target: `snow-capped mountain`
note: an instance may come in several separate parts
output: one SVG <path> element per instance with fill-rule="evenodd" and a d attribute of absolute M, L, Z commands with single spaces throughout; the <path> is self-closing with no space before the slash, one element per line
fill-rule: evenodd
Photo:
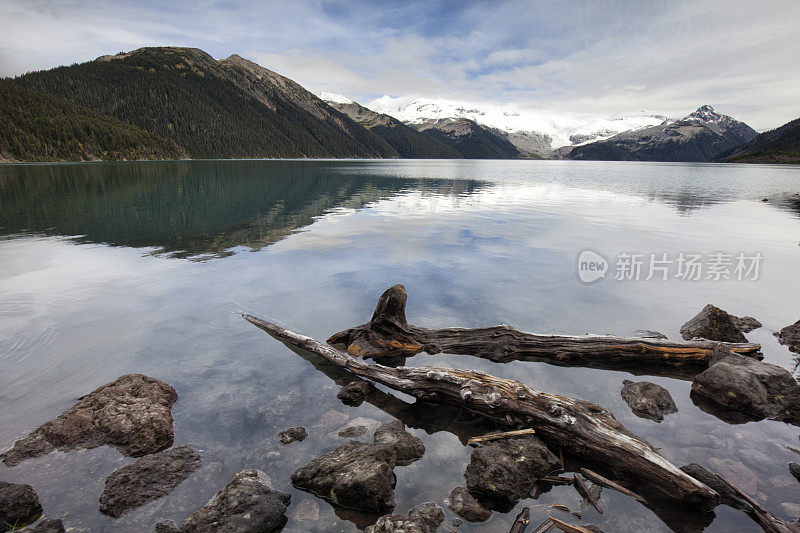
<path fill-rule="evenodd" d="M 331 103 L 342 104 L 352 104 L 356 102 L 342 95 L 328 92 L 321 92 L 316 95 L 324 101 Z"/>
<path fill-rule="evenodd" d="M 702 162 L 709 161 L 725 151 L 756 138 L 757 132 L 746 124 L 726 115 L 719 114 L 710 106 L 704 105 L 682 119 L 662 124 L 658 126 L 620 133 L 608 139 L 570 148 L 563 149 L 559 155 L 572 159 L 609 160 L 671 161 L 691 161 Z"/>
<path fill-rule="evenodd" d="M 377 112 L 387 114 L 408 123 L 416 123 L 447 118 L 466 118 L 485 126 L 501 130 L 511 135 L 509 139 L 537 137 L 549 142 L 550 151 L 565 146 L 572 146 L 609 138 L 621 132 L 661 125 L 668 118 L 642 110 L 636 113 L 607 117 L 574 113 L 559 113 L 546 110 L 523 108 L 517 105 L 469 104 L 440 99 L 383 96 L 364 105 Z"/>

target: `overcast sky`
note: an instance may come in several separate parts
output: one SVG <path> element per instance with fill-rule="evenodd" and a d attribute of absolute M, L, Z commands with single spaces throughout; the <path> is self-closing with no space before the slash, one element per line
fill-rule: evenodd
<path fill-rule="evenodd" d="M 573 112 L 613 114 L 643 109 L 679 117 L 706 103 L 763 131 L 800 117 L 800 0 L 620 1 L 488 1 L 484 2 L 429 0 L 417 2 L 296 0 L 288 2 L 225 0 L 158 1 L 84 0 L 0 0 L 0 76 L 82 61 L 143 46 L 174 45 L 200 47 L 218 59 L 236 53 L 294 79 L 311 90 L 335 92 L 363 102 L 382 95 L 441 97 L 478 103 L 487 101 Z"/>

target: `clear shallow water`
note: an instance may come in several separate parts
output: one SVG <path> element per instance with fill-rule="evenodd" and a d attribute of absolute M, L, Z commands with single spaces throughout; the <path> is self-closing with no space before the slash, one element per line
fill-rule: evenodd
<path fill-rule="evenodd" d="M 766 360 L 794 370 L 796 359 L 771 333 L 799 319 L 797 276 L 800 253 L 800 168 L 759 166 L 566 162 L 402 161 L 201 161 L 193 162 L 0 166 L 0 439 L 2 449 L 71 406 L 77 397 L 127 372 L 139 372 L 165 380 L 180 394 L 174 409 L 177 443 L 190 443 L 202 453 L 206 465 L 170 495 L 116 520 L 100 515 L 96 504 L 107 474 L 130 461 L 111 448 L 52 454 L 10 468 L 0 465 L 0 480 L 30 482 L 38 491 L 47 516 L 60 517 L 77 531 L 144 531 L 162 517 L 182 521 L 244 467 L 263 468 L 278 489 L 293 493 L 286 531 L 353 531 L 371 518 L 341 510 L 290 486 L 289 477 L 298 466 L 344 442 L 335 432 L 358 417 L 385 422 L 399 416 L 426 445 L 426 457 L 408 467 L 396 467 L 398 512 L 428 500 L 439 502 L 462 480 L 471 449 L 461 443 L 475 421 L 448 411 L 440 415 L 397 392 L 351 409 L 334 398 L 347 375 L 311 357 L 301 357 L 239 318 L 240 311 L 266 317 L 319 339 L 368 319 L 381 292 L 395 283 L 405 283 L 409 296 L 407 314 L 411 323 L 431 327 L 507 324 L 534 332 L 631 334 L 635 329 L 654 329 L 677 340 L 680 325 L 710 302 L 735 314 L 756 316 L 765 326 L 746 336 L 762 345 Z M 658 376 L 636 378 L 627 372 L 520 362 L 499 365 L 469 356 L 418 355 L 407 362 L 478 369 L 522 381 L 539 390 L 588 399 L 608 407 L 627 428 L 651 441 L 676 465 L 697 462 L 732 478 L 778 516 L 795 519 L 800 500 L 797 484 L 785 465 L 797 457 L 783 445 L 798 445 L 798 428 L 771 421 L 729 424 L 693 405 L 687 380 Z M 577 256 L 588 248 L 613 261 L 619 253 L 760 252 L 763 257 L 758 281 L 615 281 L 612 274 L 589 285 L 578 280 Z M 691 521 L 686 517 L 670 518 L 665 509 L 650 510 L 608 489 L 603 494 L 604 516 L 585 509 L 582 523 L 594 523 L 608 531 L 666 531 Z M 648 379 L 669 389 L 679 409 L 660 424 L 634 416 L 619 395 L 623 379 Z M 462 531 L 507 531 L 521 506 L 532 505 L 532 522 L 540 522 L 553 502 L 577 508 L 579 499 L 571 487 L 559 487 L 484 524 L 463 524 Z M 721 506 L 707 531 L 758 531 L 745 515 Z M 306 426 L 310 436 L 300 444 L 275 445 L 277 432 L 294 424 Z"/>

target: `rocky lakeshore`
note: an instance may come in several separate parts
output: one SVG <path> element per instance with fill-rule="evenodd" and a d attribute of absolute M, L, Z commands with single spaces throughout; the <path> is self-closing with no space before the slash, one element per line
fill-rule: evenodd
<path fill-rule="evenodd" d="M 713 508 L 722 504 L 743 512 L 766 531 L 800 532 L 800 524 L 762 506 L 739 480 L 735 464 L 723 461 L 677 467 L 658 455 L 658 449 L 623 427 L 607 409 L 578 399 L 575 404 L 595 417 L 608 418 L 608 424 L 625 439 L 641 443 L 642 468 L 659 468 L 697 488 L 666 498 L 648 474 L 637 478 L 616 464 L 611 446 L 607 463 L 599 450 L 586 454 L 580 446 L 568 446 L 540 422 L 529 423 L 512 415 L 492 416 L 511 400 L 504 396 L 510 389 L 518 400 L 524 390 L 489 375 L 494 384 L 489 393 L 468 382 L 460 389 L 466 410 L 478 411 L 487 422 L 481 429 L 463 429 L 472 448 L 459 483 L 430 496 L 430 500 L 410 508 L 398 498 L 398 478 L 407 483 L 427 457 L 426 445 L 416 434 L 426 423 L 367 379 L 340 378 L 336 396 L 348 409 L 378 406 L 397 418 L 387 422 L 328 411 L 316 425 L 284 427 L 255 450 L 242 455 L 242 468 L 202 507 L 180 510 L 181 521 L 163 517 L 150 525 L 158 533 L 223 531 L 230 532 L 300 530 L 313 524 L 313 531 L 325 531 L 318 501 L 330 506 L 339 518 L 351 520 L 368 533 L 433 533 L 491 521 L 495 513 L 507 514 L 523 501 L 529 504 L 505 530 L 521 533 L 538 524 L 573 533 L 601 530 L 583 521 L 586 514 L 614 513 L 604 490 L 646 505 L 671 527 L 677 524 L 672 507 L 679 504 L 697 510 L 700 521 L 713 519 Z M 3 454 L 3 462 L 10 468 L 55 451 L 88 450 L 107 445 L 136 460 L 106 474 L 105 487 L 95 504 L 100 512 L 116 520 L 168 498 L 188 483 L 197 483 L 207 462 L 214 464 L 214 455 L 188 444 L 173 445 L 175 434 L 172 408 L 179 395 L 164 381 L 139 374 L 128 374 L 94 390 L 54 420 L 41 425 Z M 756 319 L 735 317 L 714 306 L 707 306 L 680 330 L 689 342 L 699 339 L 718 342 L 704 369 L 693 376 L 690 399 L 716 416 L 779 420 L 799 426 L 800 385 L 787 370 L 760 360 L 757 355 L 743 355 L 732 351 L 757 324 Z M 69 517 L 51 517 L 30 485 L 0 482 L 0 517 L 3 523 L 24 531 L 53 532 L 69 530 Z M 620 395 L 635 416 L 653 425 L 667 423 L 679 407 L 666 389 L 652 382 L 623 380 Z M 418 404 L 430 412 L 440 408 L 445 388 L 418 397 Z M 346 360 L 347 355 L 329 346 L 302 341 L 303 348 Z M 276 479 L 260 468 L 278 464 L 295 469 L 289 478 Z M 426 367 L 426 380 L 455 380 L 448 370 Z M 535 502 L 551 491 L 564 501 L 542 509 Z M 556 418 L 570 415 L 570 402 L 546 414 Z M 785 471 L 800 481 L 800 465 L 788 461 Z M 292 486 L 307 495 L 296 505 L 288 491 Z M 507 430 L 532 427 L 531 435 Z M 564 487 L 572 487 L 572 500 L 564 497 Z M 282 405 L 272 404 L 269 409 L 283 414 Z M 791 328 L 781 338 L 791 343 Z M 392 381 L 379 382 L 392 388 Z"/>

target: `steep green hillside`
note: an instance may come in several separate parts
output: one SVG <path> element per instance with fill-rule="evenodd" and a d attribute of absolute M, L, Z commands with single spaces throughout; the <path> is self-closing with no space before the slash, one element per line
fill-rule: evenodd
<path fill-rule="evenodd" d="M 396 157 L 397 153 L 381 139 L 355 124 L 347 117 L 329 108 L 327 117 L 312 113 L 314 104 L 325 105 L 299 86 L 281 77 L 276 78 L 282 84 L 263 76 L 259 78 L 251 73 L 237 56 L 219 62 L 199 49 L 177 48 L 143 48 L 130 53 L 103 57 L 94 61 L 27 74 L 13 80 L 16 84 L 51 94 L 134 125 L 181 145 L 193 158 L 270 157 Z M 303 91 L 310 101 L 303 101 Z"/>
<path fill-rule="evenodd" d="M 178 159 L 186 156 L 185 152 L 173 143 L 112 117 L 83 108 L 58 97 L 24 88 L 4 80 L 0 81 L 0 160 L 21 161 L 108 160 L 133 159 Z"/>
<path fill-rule="evenodd" d="M 748 163 L 785 163 L 800 164 L 800 117 L 776 129 L 758 135 L 755 139 L 733 148 L 719 155 L 715 160 L 719 162 Z"/>

